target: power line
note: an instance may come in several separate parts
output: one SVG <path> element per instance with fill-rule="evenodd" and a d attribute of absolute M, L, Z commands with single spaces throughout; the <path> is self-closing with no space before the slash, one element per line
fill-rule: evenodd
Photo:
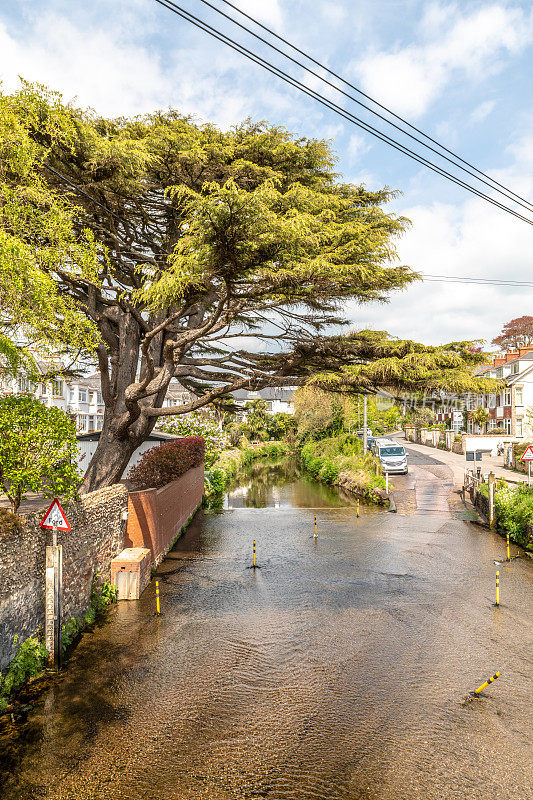
<path fill-rule="evenodd" d="M 282 80 L 303 92 L 319 103 L 343 118 L 394 148 L 405 155 L 452 182 L 530 225 L 533 225 L 533 221 L 489 196 L 425 158 L 362 120 L 308 87 L 258 55 L 239 44 L 229 37 L 217 31 L 205 22 L 170 0 L 154 0 L 156 2 L 228 46 Z"/>
<path fill-rule="evenodd" d="M 323 64 L 253 17 L 240 9 L 228 0 L 220 0 L 226 5 L 230 7 L 279 40 L 337 79 L 374 104 L 440 148 L 500 187 L 508 191 L 517 198 L 533 206 L 531 202 L 506 187 L 480 170 L 429 135 L 369 95 Z M 251 30 L 252 35 L 257 36 Z M 237 25 L 238 23 L 230 17 Z M 403 132 L 408 135 L 407 131 Z"/>
<path fill-rule="evenodd" d="M 451 158 L 425 142 L 356 98 L 285 52 L 252 30 L 218 8 L 207 0 L 199 0 L 205 5 L 257 39 L 330 87 L 359 105 L 403 134 L 409 137 L 441 158 L 452 164 L 482 183 L 506 197 L 529 211 L 533 210 L 533 203 L 520 196 L 483 172 L 405 120 L 358 89 L 339 75 L 333 72 L 316 60 L 267 27 L 263 25 L 251 16 L 240 10 L 227 0 L 221 0 L 287 45 L 354 90 L 385 110 L 394 117 L 452 156 Z M 457 160 L 471 168 L 463 167 Z"/>

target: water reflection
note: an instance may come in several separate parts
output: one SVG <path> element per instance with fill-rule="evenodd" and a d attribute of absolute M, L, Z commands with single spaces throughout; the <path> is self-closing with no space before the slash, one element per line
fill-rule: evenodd
<path fill-rule="evenodd" d="M 332 487 L 314 480 L 302 470 L 296 457 L 272 462 L 255 462 L 224 499 L 223 507 L 227 510 L 233 510 L 241 508 L 338 508 L 354 506 L 356 502 L 355 496 L 337 487 Z"/>

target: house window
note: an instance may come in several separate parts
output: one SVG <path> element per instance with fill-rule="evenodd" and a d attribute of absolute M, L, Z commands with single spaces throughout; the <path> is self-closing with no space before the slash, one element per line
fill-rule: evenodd
<path fill-rule="evenodd" d="M 70 403 L 74 403 L 75 401 L 75 389 L 71 388 L 70 387 L 69 394 L 69 401 Z"/>
<path fill-rule="evenodd" d="M 496 377 L 499 378 L 503 377 L 503 369 L 504 368 L 500 367 L 496 370 Z"/>
<path fill-rule="evenodd" d="M 26 393 L 30 391 L 30 383 L 28 378 L 24 376 L 20 376 L 18 379 L 18 391 L 21 393 Z"/>
<path fill-rule="evenodd" d="M 505 389 L 503 393 L 503 406 L 510 406 L 511 404 L 511 390 L 509 389 Z"/>
<path fill-rule="evenodd" d="M 94 415 L 90 415 L 88 419 L 88 431 L 91 432 L 95 430 L 96 428 L 95 421 L 95 417 Z"/>
<path fill-rule="evenodd" d="M 522 387 L 516 387 L 515 392 L 515 403 L 518 407 L 519 405 L 523 405 L 523 391 Z"/>
<path fill-rule="evenodd" d="M 521 418 L 517 418 L 516 423 L 516 436 L 522 437 L 523 435 L 523 419 Z"/>
<path fill-rule="evenodd" d="M 510 418 L 506 418 L 504 421 L 504 426 L 507 434 L 509 434 L 511 433 L 512 425 L 512 421 Z"/>
<path fill-rule="evenodd" d="M 511 374 L 514 375 L 519 373 L 519 363 L 515 363 L 517 364 L 513 364 L 511 368 Z"/>
<path fill-rule="evenodd" d="M 52 391 L 52 395 L 55 397 L 63 397 L 63 381 L 55 379 L 51 381 Z"/>
<path fill-rule="evenodd" d="M 86 432 L 88 427 L 88 415 L 84 414 L 79 414 L 78 417 L 78 429 L 82 432 Z"/>
<path fill-rule="evenodd" d="M 48 388 L 46 383 L 44 382 L 40 384 L 40 390 L 41 396 L 42 396 L 46 397 L 48 392 Z"/>
<path fill-rule="evenodd" d="M 82 403 L 87 403 L 87 389 L 85 389 L 79 388 L 78 392 L 79 398 L 79 402 Z"/>
<path fill-rule="evenodd" d="M 103 403 L 102 393 L 99 389 L 97 392 L 97 404 L 100 405 Z"/>

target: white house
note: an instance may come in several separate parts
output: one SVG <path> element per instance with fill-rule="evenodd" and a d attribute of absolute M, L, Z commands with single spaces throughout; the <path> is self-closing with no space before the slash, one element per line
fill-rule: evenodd
<path fill-rule="evenodd" d="M 485 394 L 468 393 L 460 397 L 449 395 L 438 407 L 437 420 L 442 421 L 463 409 L 465 426 L 468 433 L 477 434 L 484 432 L 474 420 L 466 418 L 469 412 L 481 407 L 488 411 L 487 432 L 500 427 L 504 429 L 508 437 L 520 440 L 533 438 L 533 421 L 528 415 L 529 410 L 533 411 L 533 347 L 527 347 L 494 356 L 491 363 L 478 370 L 477 375 L 504 380 L 504 386 L 497 392 Z"/>
<path fill-rule="evenodd" d="M 76 379 L 58 378 L 45 380 L 44 376 L 50 372 L 53 367 L 49 364 L 39 363 L 38 367 L 43 375 L 43 381 L 32 382 L 24 376 L 0 382 L 0 395 L 30 393 L 48 407 L 58 407 L 73 419 L 79 433 L 89 433 L 102 430 L 104 406 L 101 390 L 100 374 L 96 372 Z M 176 381 L 172 381 L 162 406 L 180 405 L 189 402 L 192 396 Z"/>
<path fill-rule="evenodd" d="M 294 414 L 293 398 L 296 387 L 275 388 L 270 387 L 256 391 L 242 390 L 238 390 L 232 393 L 232 396 L 238 409 L 242 410 L 247 402 L 260 399 L 266 402 L 266 411 L 271 414 L 282 413 Z"/>

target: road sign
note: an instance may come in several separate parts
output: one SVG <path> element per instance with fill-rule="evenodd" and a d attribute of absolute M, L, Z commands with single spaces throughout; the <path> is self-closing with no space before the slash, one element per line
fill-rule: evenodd
<path fill-rule="evenodd" d="M 523 461 L 533 461 L 533 448 L 532 446 L 528 446 L 528 447 L 524 453 L 521 457 L 522 462 Z"/>
<path fill-rule="evenodd" d="M 40 524 L 41 528 L 45 529 L 54 530 L 55 527 L 58 530 L 67 532 L 71 531 L 71 527 L 61 506 L 57 497 L 52 503 L 42 520 Z"/>

